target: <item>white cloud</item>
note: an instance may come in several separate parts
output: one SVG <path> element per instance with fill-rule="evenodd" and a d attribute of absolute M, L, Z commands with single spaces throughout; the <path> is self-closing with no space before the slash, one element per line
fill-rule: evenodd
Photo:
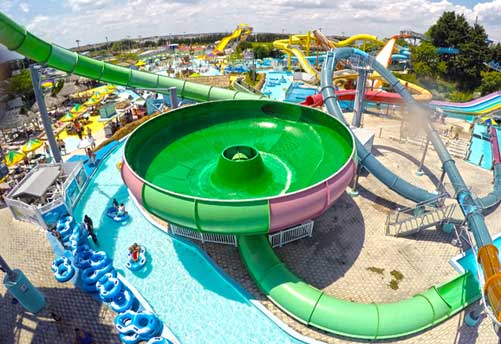
<path fill-rule="evenodd" d="M 479 24 L 484 25 L 491 38 L 501 41 L 501 0 L 486 1 L 471 8 L 454 4 L 449 0 L 374 0 L 352 1 L 301 0 L 258 0 L 239 2 L 224 0 L 206 2 L 195 0 L 129 0 L 125 3 L 121 0 L 65 0 L 66 14 L 50 15 L 45 21 L 40 15 L 27 24 L 32 31 L 65 46 L 74 46 L 75 39 L 81 40 L 81 44 L 104 41 L 106 36 L 111 40 L 127 37 L 148 36 L 187 32 L 222 32 L 232 30 L 238 23 L 247 23 L 253 26 L 257 32 L 282 32 L 299 33 L 321 27 L 326 34 L 347 34 L 368 33 L 383 37 L 389 37 L 403 29 L 410 29 L 423 33 L 443 12 L 453 10 L 464 15 L 472 23 L 478 15 Z M 54 20 L 57 20 L 59 30 L 54 29 Z"/>
<path fill-rule="evenodd" d="M 28 3 L 22 2 L 18 4 L 20 5 L 19 6 L 20 10 L 24 12 L 24 13 L 28 13 L 30 11 L 30 7 Z"/>

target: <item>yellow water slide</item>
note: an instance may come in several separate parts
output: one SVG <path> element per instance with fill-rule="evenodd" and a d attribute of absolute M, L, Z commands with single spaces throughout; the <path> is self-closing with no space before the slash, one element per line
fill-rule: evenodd
<path fill-rule="evenodd" d="M 347 46 L 359 40 L 362 40 L 379 42 L 376 36 L 365 34 L 359 34 L 352 36 L 345 40 L 335 42 L 327 39 L 320 31 L 314 30 L 314 32 L 308 32 L 307 34 L 293 35 L 286 39 L 277 40 L 272 43 L 274 47 L 283 51 L 290 56 L 295 56 L 303 70 L 314 78 L 315 82 L 319 82 L 319 73 L 310 63 L 306 58 L 302 50 L 304 46 L 308 56 L 311 43 L 317 41 L 325 49 Z"/>
<path fill-rule="evenodd" d="M 214 50 L 214 53 L 218 55 L 223 55 L 225 47 L 227 46 L 229 42 L 239 37 L 241 41 L 243 41 L 252 33 L 253 29 L 252 27 L 247 24 L 239 24 L 235 30 L 229 35 L 221 39 L 221 41 L 219 42 Z"/>

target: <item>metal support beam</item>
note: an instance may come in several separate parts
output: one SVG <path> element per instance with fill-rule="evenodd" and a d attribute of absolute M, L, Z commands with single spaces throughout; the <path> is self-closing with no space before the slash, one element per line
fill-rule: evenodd
<path fill-rule="evenodd" d="M 0 256 L 0 267 L 6 272 L 9 279 L 10 280 L 15 280 L 16 276 L 16 274 L 8 265 L 1 255 Z"/>
<path fill-rule="evenodd" d="M 41 88 L 39 74 L 39 66 L 31 65 L 30 67 L 30 71 L 34 92 L 36 100 L 37 101 L 40 113 L 45 131 L 54 160 L 58 163 L 62 162 L 61 156 L 52 128 L 51 121 L 48 115 L 47 109 L 45 103 L 44 96 Z"/>
<path fill-rule="evenodd" d="M 178 108 L 177 90 L 176 87 L 171 87 L 170 89 L 169 87 L 169 92 L 171 107 L 171 109 L 175 109 Z"/>
<path fill-rule="evenodd" d="M 417 176 L 421 176 L 424 175 L 423 166 L 424 168 L 424 163 L 427 152 L 429 145 L 430 140 L 427 138 L 424 149 L 423 153 L 418 169 L 416 173 Z"/>
<path fill-rule="evenodd" d="M 357 128 L 361 126 L 363 110 L 363 105 L 365 94 L 366 86 L 368 75 L 371 69 L 362 67 L 358 69 L 357 85 L 355 99 L 354 104 L 352 125 Z"/>

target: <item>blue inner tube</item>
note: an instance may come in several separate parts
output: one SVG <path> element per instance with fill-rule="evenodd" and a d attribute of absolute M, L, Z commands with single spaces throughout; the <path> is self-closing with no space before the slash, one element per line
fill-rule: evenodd
<path fill-rule="evenodd" d="M 133 295 L 130 291 L 126 289 L 122 289 L 118 295 L 111 301 L 110 305 L 113 310 L 118 313 L 122 313 L 128 310 L 132 307 L 133 304 L 135 299 Z"/>
<path fill-rule="evenodd" d="M 99 269 L 94 269 L 93 267 L 89 267 L 89 268 L 83 270 L 81 275 L 82 279 L 83 282 L 87 284 L 93 284 L 97 283 L 100 278 L 105 274 L 111 271 L 113 267 L 111 263 Z"/>
<path fill-rule="evenodd" d="M 128 256 L 129 260 L 126 264 L 126 267 L 133 271 L 136 271 L 142 268 L 146 263 L 146 248 L 143 246 L 141 246 L 139 257 L 137 261 L 132 260 L 132 255 L 129 251 Z"/>
<path fill-rule="evenodd" d="M 90 260 L 91 267 L 95 269 L 99 269 L 109 264 L 110 260 L 107 255 L 104 251 L 97 251 L 99 252 L 94 252 L 91 257 Z"/>
<path fill-rule="evenodd" d="M 117 222 L 121 222 L 129 218 L 128 212 L 121 215 L 118 215 L 118 212 L 116 208 L 112 206 L 113 207 L 109 207 L 106 212 L 106 215 L 112 219 Z"/>
<path fill-rule="evenodd" d="M 75 274 L 75 269 L 70 260 L 67 257 L 61 256 L 55 259 L 52 265 L 51 269 L 54 273 L 54 276 L 57 281 L 63 283 L 69 281 Z"/>
<path fill-rule="evenodd" d="M 96 285 L 99 291 L 99 295 L 102 300 L 106 302 L 112 301 L 120 292 L 122 288 L 122 283 L 115 277 L 111 274 L 107 273 L 98 281 L 97 285 Z"/>
<path fill-rule="evenodd" d="M 138 340 L 144 340 L 146 341 L 161 334 L 163 328 L 163 324 L 154 314 L 145 311 L 136 313 L 136 312 L 130 310 L 118 315 L 115 319 L 115 326 L 120 335 L 120 339 L 124 342 L 128 343 L 135 338 Z"/>

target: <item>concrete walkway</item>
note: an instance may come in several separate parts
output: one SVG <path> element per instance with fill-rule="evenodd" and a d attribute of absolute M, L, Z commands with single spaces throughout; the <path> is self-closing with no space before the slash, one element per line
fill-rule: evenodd
<path fill-rule="evenodd" d="M 115 330 L 113 324 L 115 313 L 107 307 L 72 285 L 68 283 L 60 283 L 55 280 L 50 269 L 54 257 L 52 251 L 43 231 L 28 223 L 14 220 L 8 208 L 0 209 L 0 251 L 2 255 L 12 268 L 20 268 L 37 288 L 47 297 L 47 308 L 36 315 L 26 313 L 20 304 L 12 304 L 12 297 L 0 283 L 0 344 L 27 343 L 73 343 L 75 338 L 74 328 L 78 327 L 92 334 L 96 344 L 120 343 L 118 335 Z M 61 323 L 56 323 L 50 316 L 51 310 L 62 318 Z M 3 278 L 3 273 L 0 273 L 0 278 Z"/>

